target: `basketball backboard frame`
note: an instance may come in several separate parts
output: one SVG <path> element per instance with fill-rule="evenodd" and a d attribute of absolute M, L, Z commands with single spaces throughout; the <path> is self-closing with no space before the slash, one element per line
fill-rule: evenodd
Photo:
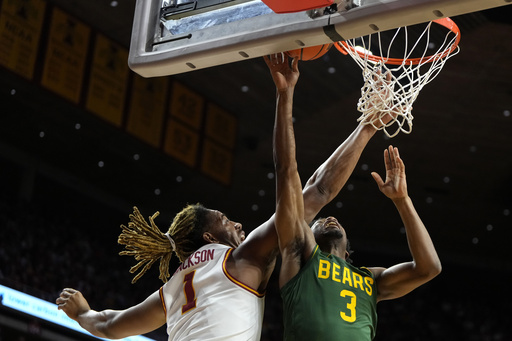
<path fill-rule="evenodd" d="M 510 0 L 338 0 L 336 7 L 322 8 L 302 12 L 278 14 L 274 13 L 259 0 L 237 0 L 225 2 L 222 6 L 212 6 L 212 10 L 191 11 L 187 14 L 182 13 L 177 17 L 170 16 L 165 18 L 161 15 L 165 0 L 137 0 L 133 24 L 128 64 L 133 71 L 144 77 L 154 77 L 171 75 L 259 57 L 269 54 L 355 38 L 373 33 L 430 21 L 512 4 Z M 196 20 L 195 16 L 208 15 L 213 18 L 222 14 L 227 20 L 216 25 L 205 27 L 194 26 L 193 22 L 207 22 L 204 20 Z M 242 7 L 246 8 L 253 5 L 257 15 L 234 20 L 232 13 Z M 190 31 L 184 31 L 172 34 L 168 29 L 173 20 L 181 20 L 179 27 L 190 27 Z"/>

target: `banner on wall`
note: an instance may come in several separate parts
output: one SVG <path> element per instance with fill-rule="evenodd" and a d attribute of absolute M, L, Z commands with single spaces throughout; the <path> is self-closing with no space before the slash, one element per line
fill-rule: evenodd
<path fill-rule="evenodd" d="M 34 79 L 33 78 L 44 19 L 46 4 L 43 0 L 22 0 L 18 1 L 3 1 L 0 10 L 0 64 L 10 70 L 30 80 Z"/>
<path fill-rule="evenodd" d="M 235 117 L 214 103 L 209 103 L 207 109 L 205 133 L 211 139 L 225 147 L 232 149 L 234 147 L 236 138 L 237 121 Z"/>
<path fill-rule="evenodd" d="M 58 94 L 74 103 L 79 103 L 81 93 L 83 84 L 85 67 L 91 29 L 59 9 L 54 7 L 50 28 L 49 39 L 46 48 L 46 54 L 43 69 L 41 84 L 48 89 Z"/>
<path fill-rule="evenodd" d="M 129 112 L 126 130 L 130 133 L 151 145 L 158 148 L 161 140 L 165 109 L 165 102 L 168 90 L 168 78 L 159 77 L 157 78 L 144 78 L 135 74 L 132 86 L 130 97 Z"/>
<path fill-rule="evenodd" d="M 122 123 L 126 92 L 129 75 L 129 70 L 127 62 L 128 55 L 128 51 L 121 46 L 102 35 L 98 34 L 96 38 L 86 102 L 86 108 L 107 121 L 119 127 Z"/>
<path fill-rule="evenodd" d="M 170 116 L 174 117 L 194 129 L 199 130 L 202 124 L 203 118 L 204 102 L 204 98 L 200 95 L 178 82 L 173 83 L 169 108 Z"/>
<path fill-rule="evenodd" d="M 199 133 L 176 120 L 170 119 L 167 124 L 167 126 L 164 144 L 164 152 L 192 168 L 196 166 L 200 138 Z"/>
<path fill-rule="evenodd" d="M 209 139 L 204 139 L 201 167 L 201 171 L 208 176 L 220 182 L 225 185 L 229 185 L 231 182 L 232 167 L 233 161 L 233 156 L 232 152 L 218 145 Z"/>

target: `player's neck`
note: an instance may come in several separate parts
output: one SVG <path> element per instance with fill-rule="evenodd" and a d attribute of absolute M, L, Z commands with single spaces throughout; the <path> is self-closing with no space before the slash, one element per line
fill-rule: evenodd
<path fill-rule="evenodd" d="M 325 253 L 331 254 L 340 258 L 345 259 L 345 250 L 341 250 L 341 249 L 338 245 L 334 244 L 331 244 L 327 245 L 320 245 L 320 249 Z"/>

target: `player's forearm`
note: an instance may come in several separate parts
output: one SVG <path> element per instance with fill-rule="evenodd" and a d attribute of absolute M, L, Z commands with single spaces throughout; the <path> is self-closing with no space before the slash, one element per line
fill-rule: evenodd
<path fill-rule="evenodd" d="M 306 211 L 306 221 L 309 222 L 315 217 L 322 208 L 335 198 L 346 183 L 358 162 L 365 147 L 376 131 L 371 125 L 362 125 L 360 124 L 351 134 L 315 172 L 307 182 L 304 191 L 304 203 Z"/>
<path fill-rule="evenodd" d="M 404 224 L 406 231 L 409 248 L 415 264 L 415 270 L 419 276 L 424 276 L 430 278 L 434 277 L 441 272 L 441 263 L 429 234 L 413 205 L 411 198 L 407 196 L 408 197 L 393 200 L 394 203 L 398 210 Z"/>
<path fill-rule="evenodd" d="M 277 99 L 273 141 L 274 149 L 274 161 L 276 173 L 286 175 L 283 173 L 290 171 L 290 168 L 296 168 L 296 160 L 295 139 L 292 122 L 293 96 L 294 92 L 294 88 L 288 88 L 285 90 L 277 92 Z"/>
<path fill-rule="evenodd" d="M 286 245 L 288 241 L 293 239 L 296 233 L 294 226 L 296 226 L 295 221 L 304 219 L 304 206 L 302 194 L 302 187 L 297 168 L 295 139 L 292 120 L 293 92 L 293 87 L 286 91 L 278 93 L 276 114 L 274 130 L 274 159 L 276 174 L 276 207 L 275 224 L 279 238 L 280 245 Z"/>
<path fill-rule="evenodd" d="M 92 334 L 98 337 L 113 339 L 118 339 L 124 337 L 123 335 L 117 335 L 109 328 L 109 324 L 116 316 L 117 312 L 113 310 L 106 310 L 98 312 L 99 311 L 90 310 L 78 316 L 76 320 L 80 325 L 83 328 Z"/>

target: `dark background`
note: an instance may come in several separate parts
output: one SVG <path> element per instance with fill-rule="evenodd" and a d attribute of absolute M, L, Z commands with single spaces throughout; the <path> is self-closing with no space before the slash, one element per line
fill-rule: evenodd
<path fill-rule="evenodd" d="M 138 302 L 160 286 L 156 270 L 147 274 L 135 285 L 131 285 L 128 270 L 133 260 L 116 255 L 122 249 L 116 244 L 119 224 L 126 223 L 132 206 L 137 205 L 146 217 L 158 210 L 161 214 L 157 221 L 161 229 L 166 228 L 172 218 L 186 203 L 199 201 L 207 206 L 221 210 L 243 225 L 247 233 L 274 212 L 274 179 L 268 176 L 273 170 L 271 141 L 274 111 L 274 86 L 262 58 L 172 76 L 206 98 L 217 103 L 237 117 L 238 125 L 232 180 L 229 186 L 222 185 L 105 122 L 76 106 L 0 67 L 0 98 L 2 123 L 0 127 L 0 177 L 2 192 L 0 255 L 0 278 L 3 283 L 53 301 L 62 286 L 72 286 L 83 290 L 94 309 L 123 308 Z M 378 132 L 365 150 L 352 176 L 340 194 L 321 214 L 336 216 L 346 229 L 354 249 L 355 265 L 388 266 L 410 259 L 400 220 L 391 202 L 379 192 L 370 175 L 371 170 L 383 174 L 382 151 L 391 143 L 399 147 L 406 166 L 410 194 L 433 239 L 444 267 L 441 276 L 402 299 L 379 304 L 378 340 L 508 340 L 512 338 L 508 321 L 512 317 L 504 300 L 509 290 L 512 267 L 509 251 L 512 223 L 512 126 L 511 5 L 453 18 L 462 30 L 461 52 L 447 63 L 440 75 L 423 89 L 414 106 L 414 129 L 410 135 L 400 134 L 391 140 Z M 320 60 L 300 63 L 301 76 L 297 87 L 294 112 L 299 169 L 304 183 L 316 168 L 355 128 L 358 114 L 355 108 L 362 83 L 360 68 L 352 60 L 333 49 Z M 109 0 L 55 1 L 47 2 L 59 7 L 128 48 L 135 1 L 121 1 L 113 8 Z M 279 340 L 281 336 L 280 300 L 277 285 L 274 281 L 268 291 L 264 340 Z M 38 339 L 40 332 L 17 337 Z M 100 160 L 105 162 L 105 168 L 97 167 Z M 134 153 L 141 155 L 138 161 L 133 160 Z M 14 339 L 13 333 L 5 336 L 6 340 Z M 160 332 L 155 338 L 165 339 Z M 73 128 L 80 122 L 81 130 Z"/>

